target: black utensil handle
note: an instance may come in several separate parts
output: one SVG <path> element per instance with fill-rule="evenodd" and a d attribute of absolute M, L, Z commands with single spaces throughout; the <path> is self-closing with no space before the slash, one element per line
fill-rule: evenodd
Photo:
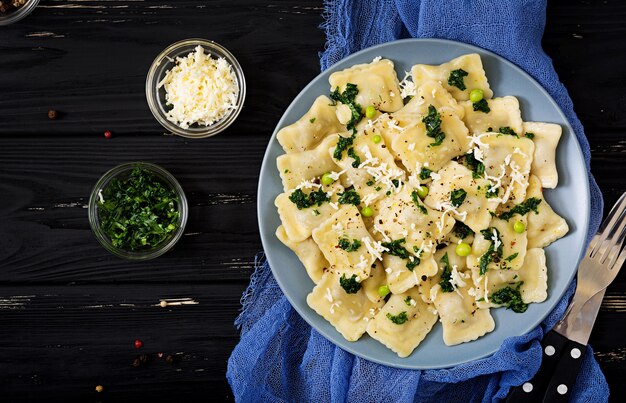
<path fill-rule="evenodd" d="M 526 403 L 540 401 L 549 402 L 568 401 L 571 390 L 575 382 L 586 347 L 570 340 L 554 331 L 550 331 L 544 337 L 541 343 L 543 351 L 541 366 L 533 378 L 519 386 L 512 388 L 506 400 L 507 403 Z M 565 388 L 559 387 L 565 384 Z"/>

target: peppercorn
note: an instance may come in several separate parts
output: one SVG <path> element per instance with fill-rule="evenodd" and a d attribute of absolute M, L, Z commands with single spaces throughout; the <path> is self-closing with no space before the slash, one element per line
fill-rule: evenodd
<path fill-rule="evenodd" d="M 142 364 L 141 360 L 139 358 L 135 358 L 133 361 L 132 366 L 136 368 L 140 367 Z"/>
<path fill-rule="evenodd" d="M 108 139 L 110 139 L 112 136 L 112 132 L 108 130 L 107 129 L 104 133 L 104 137 Z"/>
<path fill-rule="evenodd" d="M 140 340 L 138 339 L 134 341 L 134 345 L 136 349 L 140 349 L 143 345 L 143 342 Z"/>
<path fill-rule="evenodd" d="M 95 387 L 95 391 L 99 393 L 103 392 L 104 388 L 102 385 L 98 385 Z"/>
<path fill-rule="evenodd" d="M 58 115 L 58 112 L 56 110 L 52 109 L 50 109 L 47 115 L 49 119 L 53 120 L 57 119 Z"/>

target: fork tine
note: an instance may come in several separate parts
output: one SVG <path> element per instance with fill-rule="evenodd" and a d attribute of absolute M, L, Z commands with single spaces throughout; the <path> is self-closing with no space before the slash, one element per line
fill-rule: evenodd
<path fill-rule="evenodd" d="M 600 228 L 597 235 L 593 239 L 589 247 L 589 256 L 593 257 L 597 254 L 598 250 L 602 246 L 609 235 L 613 230 L 619 218 L 626 209 L 626 192 L 623 193 L 609 213 Z"/>
<path fill-rule="evenodd" d="M 626 220 L 625 212 L 620 215 L 616 230 L 611 234 L 600 248 L 598 252 L 599 260 L 602 264 L 611 260 L 611 255 L 617 255 L 624 241 L 625 236 Z M 613 252 L 616 246 L 617 250 Z"/>
<path fill-rule="evenodd" d="M 615 278 L 620 270 L 623 266 L 625 261 L 626 261 L 626 248 L 624 249 L 623 249 L 619 256 L 617 260 L 612 267 L 613 279 Z"/>

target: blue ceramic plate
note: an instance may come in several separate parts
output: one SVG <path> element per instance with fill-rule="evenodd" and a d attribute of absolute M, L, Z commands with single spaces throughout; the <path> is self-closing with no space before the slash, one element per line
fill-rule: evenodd
<path fill-rule="evenodd" d="M 546 91 L 526 73 L 505 59 L 480 48 L 457 42 L 435 39 L 407 39 L 375 46 L 356 53 L 339 62 L 312 80 L 293 101 L 280 120 L 270 140 L 261 168 L 258 192 L 258 212 L 260 232 L 266 255 L 278 284 L 296 311 L 314 328 L 329 340 L 341 348 L 363 358 L 389 366 L 412 369 L 426 369 L 445 368 L 488 356 L 496 352 L 505 338 L 521 335 L 536 327 L 551 311 L 566 290 L 574 275 L 584 246 L 590 210 L 588 180 L 582 153 L 573 131 L 559 107 Z M 557 213 L 566 219 L 570 227 L 568 235 L 546 248 L 549 272 L 548 299 L 540 304 L 531 304 L 525 314 L 517 314 L 503 308 L 490 310 L 497 325 L 494 331 L 475 341 L 455 346 L 447 346 L 443 343 L 441 326 L 438 322 L 427 337 L 409 357 L 401 358 L 366 334 L 358 342 L 348 342 L 324 319 L 307 306 L 306 297 L 314 286 L 297 257 L 275 237 L 275 230 L 281 223 L 273 200 L 283 190 L 276 166 L 276 158 L 284 152 L 275 138 L 277 130 L 298 120 L 309 108 L 317 96 L 329 93 L 328 77 L 331 73 L 359 63 L 368 63 L 378 56 L 393 60 L 400 79 L 415 64 L 441 64 L 466 53 L 477 53 L 481 55 L 485 71 L 495 96 L 513 95 L 519 99 L 524 121 L 554 122 L 561 125 L 564 131 L 557 150 L 559 184 L 556 189 L 546 191 L 545 197 Z"/>

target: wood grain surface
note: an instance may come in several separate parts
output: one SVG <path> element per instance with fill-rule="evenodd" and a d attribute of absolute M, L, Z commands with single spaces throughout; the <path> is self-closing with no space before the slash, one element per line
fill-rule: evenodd
<path fill-rule="evenodd" d="M 324 46 L 321 0 L 261 1 L 82 1 L 41 0 L 40 6 L 26 20 L 0 29 L 0 402 L 41 401 L 220 401 L 233 399 L 225 378 L 226 360 L 239 337 L 232 323 L 240 309 L 239 300 L 252 272 L 255 254 L 261 250 L 256 217 L 256 188 L 262 155 L 275 125 L 291 100 L 319 71 L 318 53 Z M 592 146 L 592 169 L 610 206 L 626 188 L 626 78 L 626 3 L 618 1 L 561 1 L 550 1 L 544 46 L 572 97 Z M 167 136 L 149 112 L 144 93 L 145 77 L 153 58 L 170 43 L 193 36 L 212 39 L 232 50 L 242 65 L 248 84 L 248 98 L 237 123 L 217 137 L 196 141 Z M 134 160 L 151 161 L 169 169 L 184 186 L 190 203 L 189 225 L 175 250 L 151 262 L 133 263 L 113 257 L 98 245 L 88 226 L 86 203 L 95 181 L 112 166 Z M 613 401 L 626 397 L 626 384 L 621 380 L 626 370 L 626 274 L 622 273 L 608 291 L 590 341 L 610 384 Z M 140 352 L 176 356 L 174 366 L 159 357 L 137 369 L 131 365 Z M 60 110 L 60 118 L 53 121 L 47 118 L 48 109 Z M 145 341 L 141 352 L 132 347 L 135 338 Z M 175 304 L 163 308 L 158 304 L 165 298 Z M 101 133 L 111 129 L 114 138 L 106 140 Z M 93 391 L 101 383 L 104 394 Z"/>

